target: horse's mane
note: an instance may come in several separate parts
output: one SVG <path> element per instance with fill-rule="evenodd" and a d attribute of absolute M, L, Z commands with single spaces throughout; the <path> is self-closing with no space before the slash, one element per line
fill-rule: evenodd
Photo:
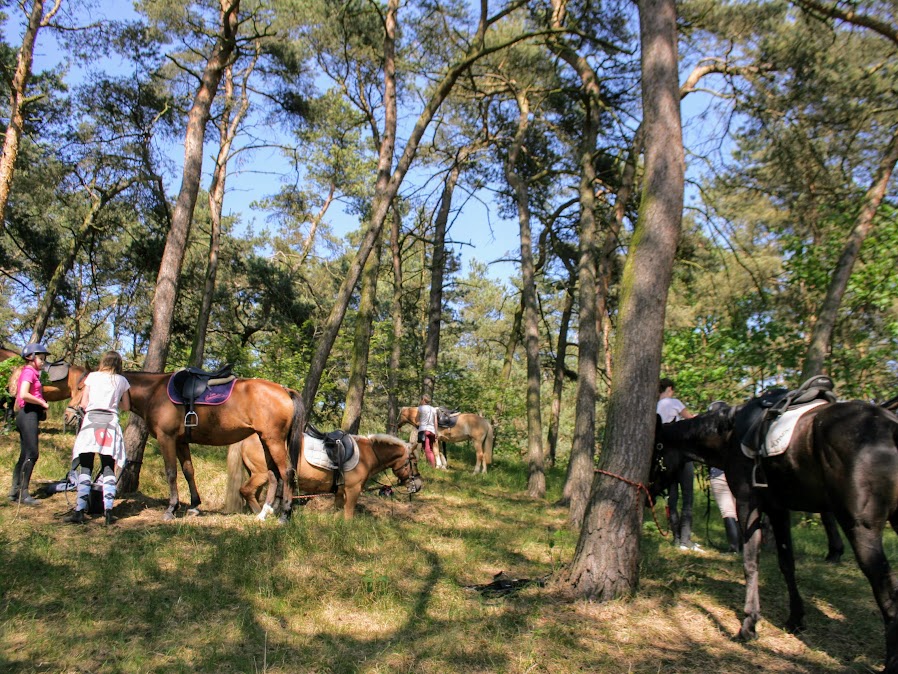
<path fill-rule="evenodd" d="M 406 446 L 406 442 L 401 439 L 389 434 L 381 433 L 371 434 L 367 436 L 369 440 L 383 444 L 391 444 L 404 447 Z"/>
<path fill-rule="evenodd" d="M 677 441 L 687 442 L 694 439 L 703 438 L 714 435 L 721 435 L 732 429 L 734 414 L 738 408 L 720 405 L 711 410 L 701 413 L 691 418 L 674 423 L 664 425 L 664 431 L 666 436 Z"/>

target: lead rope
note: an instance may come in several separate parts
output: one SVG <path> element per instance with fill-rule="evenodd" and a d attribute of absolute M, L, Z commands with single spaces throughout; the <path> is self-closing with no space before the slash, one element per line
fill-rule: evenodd
<path fill-rule="evenodd" d="M 636 488 L 637 492 L 641 491 L 644 492 L 648 500 L 653 519 L 660 534 L 666 538 L 669 534 L 669 530 L 664 532 L 655 514 L 655 503 L 648 489 L 644 484 L 630 480 L 624 477 L 614 473 L 600 469 L 595 469 L 595 472 L 617 479 L 630 485 Z M 637 501 L 637 508 L 640 506 Z"/>

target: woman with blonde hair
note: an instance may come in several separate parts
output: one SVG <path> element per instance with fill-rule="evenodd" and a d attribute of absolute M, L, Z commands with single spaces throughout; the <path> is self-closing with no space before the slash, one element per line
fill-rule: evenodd
<path fill-rule="evenodd" d="M 77 461 L 80 467 L 77 478 L 77 497 L 75 511 L 66 518 L 67 522 L 79 524 L 85 522 L 85 512 L 89 507 L 95 453 L 99 454 L 102 471 L 99 481 L 102 487 L 105 522 L 107 526 L 114 521 L 112 510 L 116 493 L 115 466 L 123 467 L 125 460 L 125 450 L 122 431 L 119 421 L 119 411 L 130 411 L 129 381 L 122 375 L 122 357 L 115 351 L 107 351 L 101 359 L 98 370 L 87 375 L 80 398 L 80 406 L 84 411 L 84 418 L 73 447 L 73 461 Z"/>

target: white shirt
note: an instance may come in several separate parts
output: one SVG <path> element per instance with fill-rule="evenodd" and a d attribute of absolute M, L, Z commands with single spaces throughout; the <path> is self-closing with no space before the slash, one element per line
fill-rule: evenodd
<path fill-rule="evenodd" d="M 432 433 L 436 434 L 436 412 L 435 408 L 429 405 L 420 405 L 418 408 L 418 431 L 429 431 Z"/>
<path fill-rule="evenodd" d="M 86 412 L 94 410 L 118 411 L 119 402 L 124 393 L 129 390 L 130 384 L 124 376 L 115 373 L 95 371 L 88 374 L 84 381 L 84 385 L 88 388 L 87 394 L 89 399 L 82 399 L 82 405 Z"/>
<path fill-rule="evenodd" d="M 680 414 L 686 407 L 682 402 L 675 398 L 663 398 L 658 401 L 656 409 L 657 414 L 661 416 L 663 424 L 681 420 Z"/>

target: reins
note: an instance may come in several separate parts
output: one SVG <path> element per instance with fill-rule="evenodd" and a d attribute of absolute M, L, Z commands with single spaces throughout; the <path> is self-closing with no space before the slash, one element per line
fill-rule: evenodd
<path fill-rule="evenodd" d="M 594 469 L 594 472 L 608 476 L 619 480 L 635 488 L 637 492 L 641 491 L 644 492 L 648 500 L 653 519 L 659 532 L 664 537 L 668 537 L 669 531 L 663 531 L 655 513 L 655 502 L 648 488 L 643 484 L 629 479 L 614 473 L 600 469 Z M 637 500 L 637 508 L 640 507 Z"/>

